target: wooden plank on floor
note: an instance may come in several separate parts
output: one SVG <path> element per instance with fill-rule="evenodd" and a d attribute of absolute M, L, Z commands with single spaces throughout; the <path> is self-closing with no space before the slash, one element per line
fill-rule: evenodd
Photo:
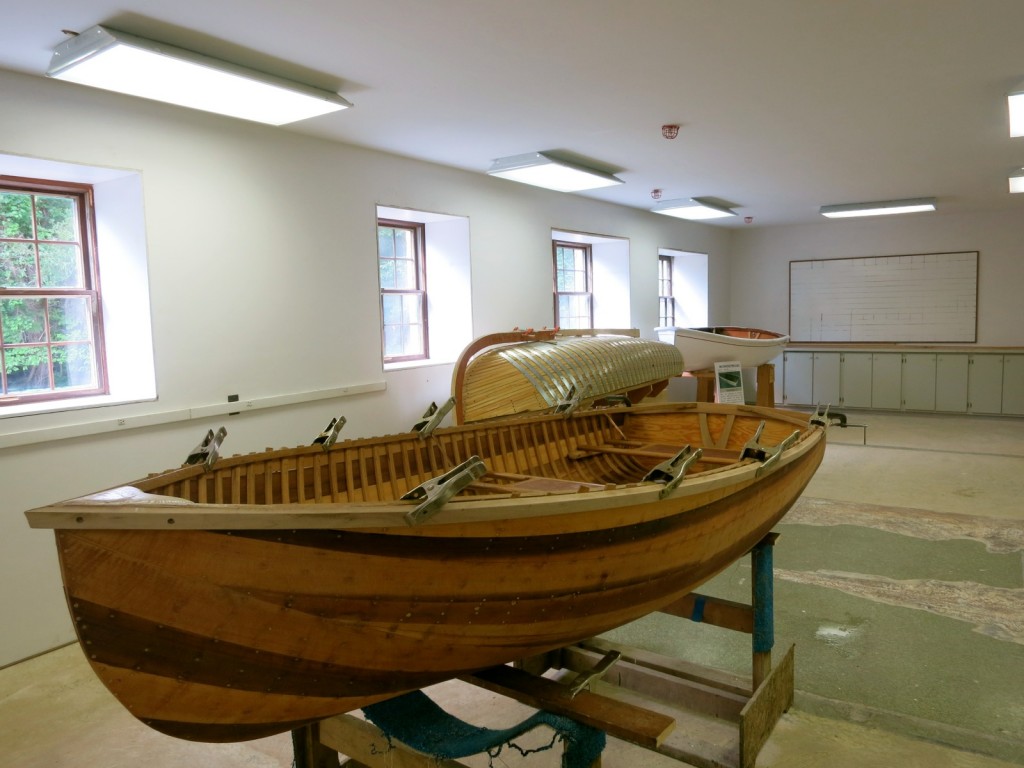
<path fill-rule="evenodd" d="M 702 682 L 682 678 L 671 673 L 643 667 L 620 658 L 602 678 L 609 684 L 613 684 L 684 709 L 695 710 L 704 714 L 736 723 L 740 722 L 740 714 L 748 700 L 748 696 L 722 690 Z M 603 657 L 599 654 L 576 646 L 563 650 L 563 663 L 570 669 L 585 672 L 594 667 Z"/>
<path fill-rule="evenodd" d="M 530 706 L 565 716 L 601 730 L 613 736 L 649 749 L 656 749 L 675 726 L 675 718 L 583 690 L 574 698 L 570 698 L 567 686 L 545 677 L 537 677 L 509 666 L 496 666 L 459 679 L 517 700 Z"/>
<path fill-rule="evenodd" d="M 740 768 L 752 768 L 760 750 L 768 739 L 782 714 L 792 706 L 794 694 L 795 645 L 791 645 L 783 658 L 764 680 L 741 713 L 740 726 Z"/>
<path fill-rule="evenodd" d="M 689 766 L 700 768 L 738 768 L 739 737 L 737 724 L 668 705 L 621 687 L 598 681 L 594 687 L 596 692 L 619 700 L 665 713 L 675 718 L 677 722 L 676 728 L 655 751 Z"/>
<path fill-rule="evenodd" d="M 614 643 L 598 638 L 592 638 L 577 644 L 581 648 L 603 654 L 616 650 L 620 651 L 623 660 L 654 670 L 673 675 L 680 678 L 712 686 L 728 692 L 749 698 L 752 691 L 751 679 L 726 672 L 634 647 Z"/>

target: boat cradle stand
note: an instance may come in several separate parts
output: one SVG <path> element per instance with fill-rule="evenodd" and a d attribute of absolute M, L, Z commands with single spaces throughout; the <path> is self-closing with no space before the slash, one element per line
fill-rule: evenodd
<path fill-rule="evenodd" d="M 772 667 L 773 634 L 773 546 L 778 534 L 770 533 L 750 551 L 753 573 L 751 605 L 692 593 L 659 612 L 752 635 L 752 675 L 745 677 L 595 638 L 508 666 L 493 667 L 459 679 L 461 684 L 469 684 L 553 714 L 564 716 L 619 739 L 700 768 L 753 768 L 758 754 L 783 713 L 792 705 L 794 686 L 794 646 L 790 646 L 776 666 Z M 465 768 L 465 763 L 422 753 L 384 735 L 380 729 L 363 718 L 351 713 L 330 718 L 294 732 L 295 768 L 338 768 L 339 753 L 349 758 L 340 765 L 351 768 Z M 589 768 L 602 766 L 600 755 Z"/>

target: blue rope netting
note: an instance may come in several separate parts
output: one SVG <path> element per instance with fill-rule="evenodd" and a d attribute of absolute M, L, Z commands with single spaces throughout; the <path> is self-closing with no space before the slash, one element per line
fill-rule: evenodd
<path fill-rule="evenodd" d="M 565 744 L 562 759 L 562 768 L 589 768 L 603 752 L 606 739 L 604 732 L 560 715 L 539 711 L 519 724 L 507 729 L 490 729 L 469 724 L 447 713 L 421 691 L 416 691 L 363 708 L 364 716 L 384 732 L 390 744 L 392 738 L 422 753 L 441 759 L 454 759 L 487 752 L 492 762 L 506 745 L 524 755 L 549 750 L 560 740 Z M 522 749 L 513 740 L 539 725 L 546 725 L 556 731 L 550 743 L 534 749 Z"/>

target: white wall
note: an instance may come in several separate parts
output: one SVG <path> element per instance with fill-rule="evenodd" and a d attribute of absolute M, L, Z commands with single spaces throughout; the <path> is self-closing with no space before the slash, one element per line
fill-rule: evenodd
<path fill-rule="evenodd" d="M 921 214 L 854 221 L 824 221 L 819 224 L 737 230 L 732 245 L 729 315 L 731 323 L 787 331 L 789 322 L 789 261 L 794 260 L 946 252 L 979 251 L 977 346 L 1024 346 L 1024 314 L 1020 300 L 1024 289 L 1024 218 L 1014 211 L 948 216 Z"/>
<path fill-rule="evenodd" d="M 657 255 L 659 247 L 710 253 L 710 315 L 720 323 L 728 313 L 729 272 L 728 231 L 316 139 L 273 128 L 198 113 L 19 74 L 0 72 L 0 152 L 140 171 L 143 180 L 158 401 L 53 415 L 0 418 L 0 434 L 221 403 L 234 392 L 245 399 L 384 382 L 384 391 L 209 419 L 201 419 L 0 449 L 0 567 L 0 666 L 72 640 L 50 531 L 29 530 L 22 513 L 26 509 L 124 482 L 180 463 L 208 428 L 227 425 L 226 454 L 309 442 L 335 413 L 349 418 L 344 436 L 408 430 L 432 399 L 441 402 L 450 392 L 451 366 L 433 366 L 383 373 L 380 355 L 375 218 L 378 203 L 470 217 L 474 334 L 552 323 L 550 241 L 553 228 L 629 238 L 631 323 L 651 338 L 657 322 Z"/>

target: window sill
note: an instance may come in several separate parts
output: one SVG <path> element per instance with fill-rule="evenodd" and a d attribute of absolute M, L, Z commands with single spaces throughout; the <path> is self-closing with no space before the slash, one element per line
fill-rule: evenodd
<path fill-rule="evenodd" d="M 11 418 L 73 411 L 154 401 L 158 398 L 154 395 L 121 396 L 109 395 L 97 395 L 78 398 L 27 403 L 0 407 L 0 420 Z"/>
<path fill-rule="evenodd" d="M 391 363 L 385 363 L 382 370 L 387 373 L 409 369 L 414 369 L 450 365 L 454 364 L 455 360 L 426 359 L 428 360 L 420 360 L 406 361 Z"/>

